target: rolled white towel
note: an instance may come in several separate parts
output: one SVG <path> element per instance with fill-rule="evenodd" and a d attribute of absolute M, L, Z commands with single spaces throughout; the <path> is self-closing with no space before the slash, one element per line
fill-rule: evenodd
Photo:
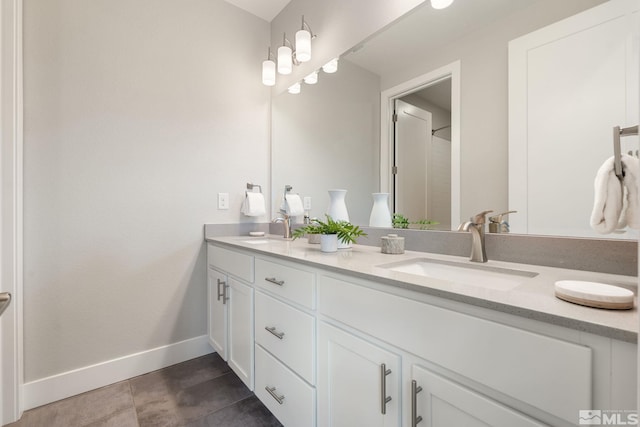
<path fill-rule="evenodd" d="M 623 186 L 621 182 L 615 174 L 614 167 L 614 156 L 604 162 L 597 172 L 594 184 L 594 204 L 590 220 L 591 227 L 597 232 L 603 234 L 611 233 L 618 228 L 622 228 L 625 226 L 624 221 L 620 222 L 622 211 L 623 213 Z"/>
<path fill-rule="evenodd" d="M 254 217 L 257 216 L 261 216 L 266 214 L 266 209 L 264 196 L 262 193 L 252 192 L 247 192 L 241 208 L 241 212 L 246 216 Z"/>
<path fill-rule="evenodd" d="M 623 209 L 627 225 L 632 228 L 636 229 L 640 229 L 640 210 L 638 190 L 638 181 L 640 173 L 640 160 L 637 158 L 626 154 L 621 157 L 624 173 L 623 183 L 625 187 L 626 198 L 625 199 L 626 209 Z"/>
<path fill-rule="evenodd" d="M 285 199 L 286 197 L 286 211 L 289 216 L 299 216 L 304 214 L 303 203 L 301 197 L 297 194 L 293 194 L 287 193 Z"/>

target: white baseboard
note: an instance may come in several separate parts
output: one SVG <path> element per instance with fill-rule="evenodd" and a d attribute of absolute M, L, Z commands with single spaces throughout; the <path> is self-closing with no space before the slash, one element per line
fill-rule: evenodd
<path fill-rule="evenodd" d="M 213 352 L 206 335 L 125 356 L 23 384 L 23 411 L 88 391 L 121 381 Z"/>

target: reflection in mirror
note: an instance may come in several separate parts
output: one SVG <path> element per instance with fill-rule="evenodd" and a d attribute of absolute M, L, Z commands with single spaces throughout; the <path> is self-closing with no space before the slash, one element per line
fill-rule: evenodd
<path fill-rule="evenodd" d="M 338 73 L 331 75 L 321 73 L 317 86 L 303 85 L 301 95 L 281 94 L 273 97 L 272 148 L 272 204 L 277 207 L 284 183 L 292 185 L 295 192 L 312 198 L 311 216 L 322 216 L 328 204 L 327 189 L 346 188 L 349 213 L 353 223 L 367 224 L 372 204 L 371 192 L 393 190 L 380 184 L 390 179 L 390 171 L 380 176 L 380 113 L 382 92 L 449 64 L 460 61 L 460 106 L 458 170 L 451 170 L 451 188 L 458 186 L 459 196 L 451 199 L 451 210 L 460 214 L 450 222 L 450 229 L 479 211 L 491 209 L 495 212 L 520 211 L 509 216 L 511 221 L 520 214 L 521 208 L 511 205 L 509 197 L 508 132 L 508 45 L 509 41 L 602 3 L 605 0 L 492 0 L 491 2 L 457 1 L 447 9 L 436 12 L 425 3 L 374 37 L 358 44 L 357 48 L 342 56 Z M 580 102 L 596 102 L 585 90 L 576 100 Z"/>
<path fill-rule="evenodd" d="M 395 99 L 394 116 L 394 138 L 393 142 L 394 162 L 392 200 L 393 211 L 402 215 L 412 222 L 420 222 L 424 228 L 432 229 L 451 230 L 451 78 L 449 77 L 434 84 Z"/>

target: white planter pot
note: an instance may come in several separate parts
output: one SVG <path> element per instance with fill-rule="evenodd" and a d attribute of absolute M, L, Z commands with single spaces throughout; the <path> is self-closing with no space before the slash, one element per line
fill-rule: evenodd
<path fill-rule="evenodd" d="M 319 234 L 309 234 L 307 235 L 308 243 L 311 244 L 320 244 L 321 240 L 321 235 Z"/>
<path fill-rule="evenodd" d="M 322 252 L 336 252 L 338 248 L 338 241 L 337 234 L 327 234 L 325 235 L 321 235 L 321 239 L 320 243 Z"/>

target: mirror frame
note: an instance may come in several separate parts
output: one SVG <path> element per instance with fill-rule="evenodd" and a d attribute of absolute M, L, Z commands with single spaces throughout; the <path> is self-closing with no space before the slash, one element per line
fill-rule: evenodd
<path fill-rule="evenodd" d="M 433 85 L 444 79 L 451 78 L 451 223 L 452 229 L 461 222 L 460 203 L 461 188 L 460 147 L 460 104 L 461 64 L 458 60 L 385 90 L 381 92 L 380 113 L 380 124 L 381 128 L 380 141 L 380 191 L 390 193 L 391 197 L 395 198 L 393 183 L 394 179 L 392 172 L 394 164 L 394 128 L 392 120 L 392 113 L 394 109 L 394 100 L 423 88 Z"/>

